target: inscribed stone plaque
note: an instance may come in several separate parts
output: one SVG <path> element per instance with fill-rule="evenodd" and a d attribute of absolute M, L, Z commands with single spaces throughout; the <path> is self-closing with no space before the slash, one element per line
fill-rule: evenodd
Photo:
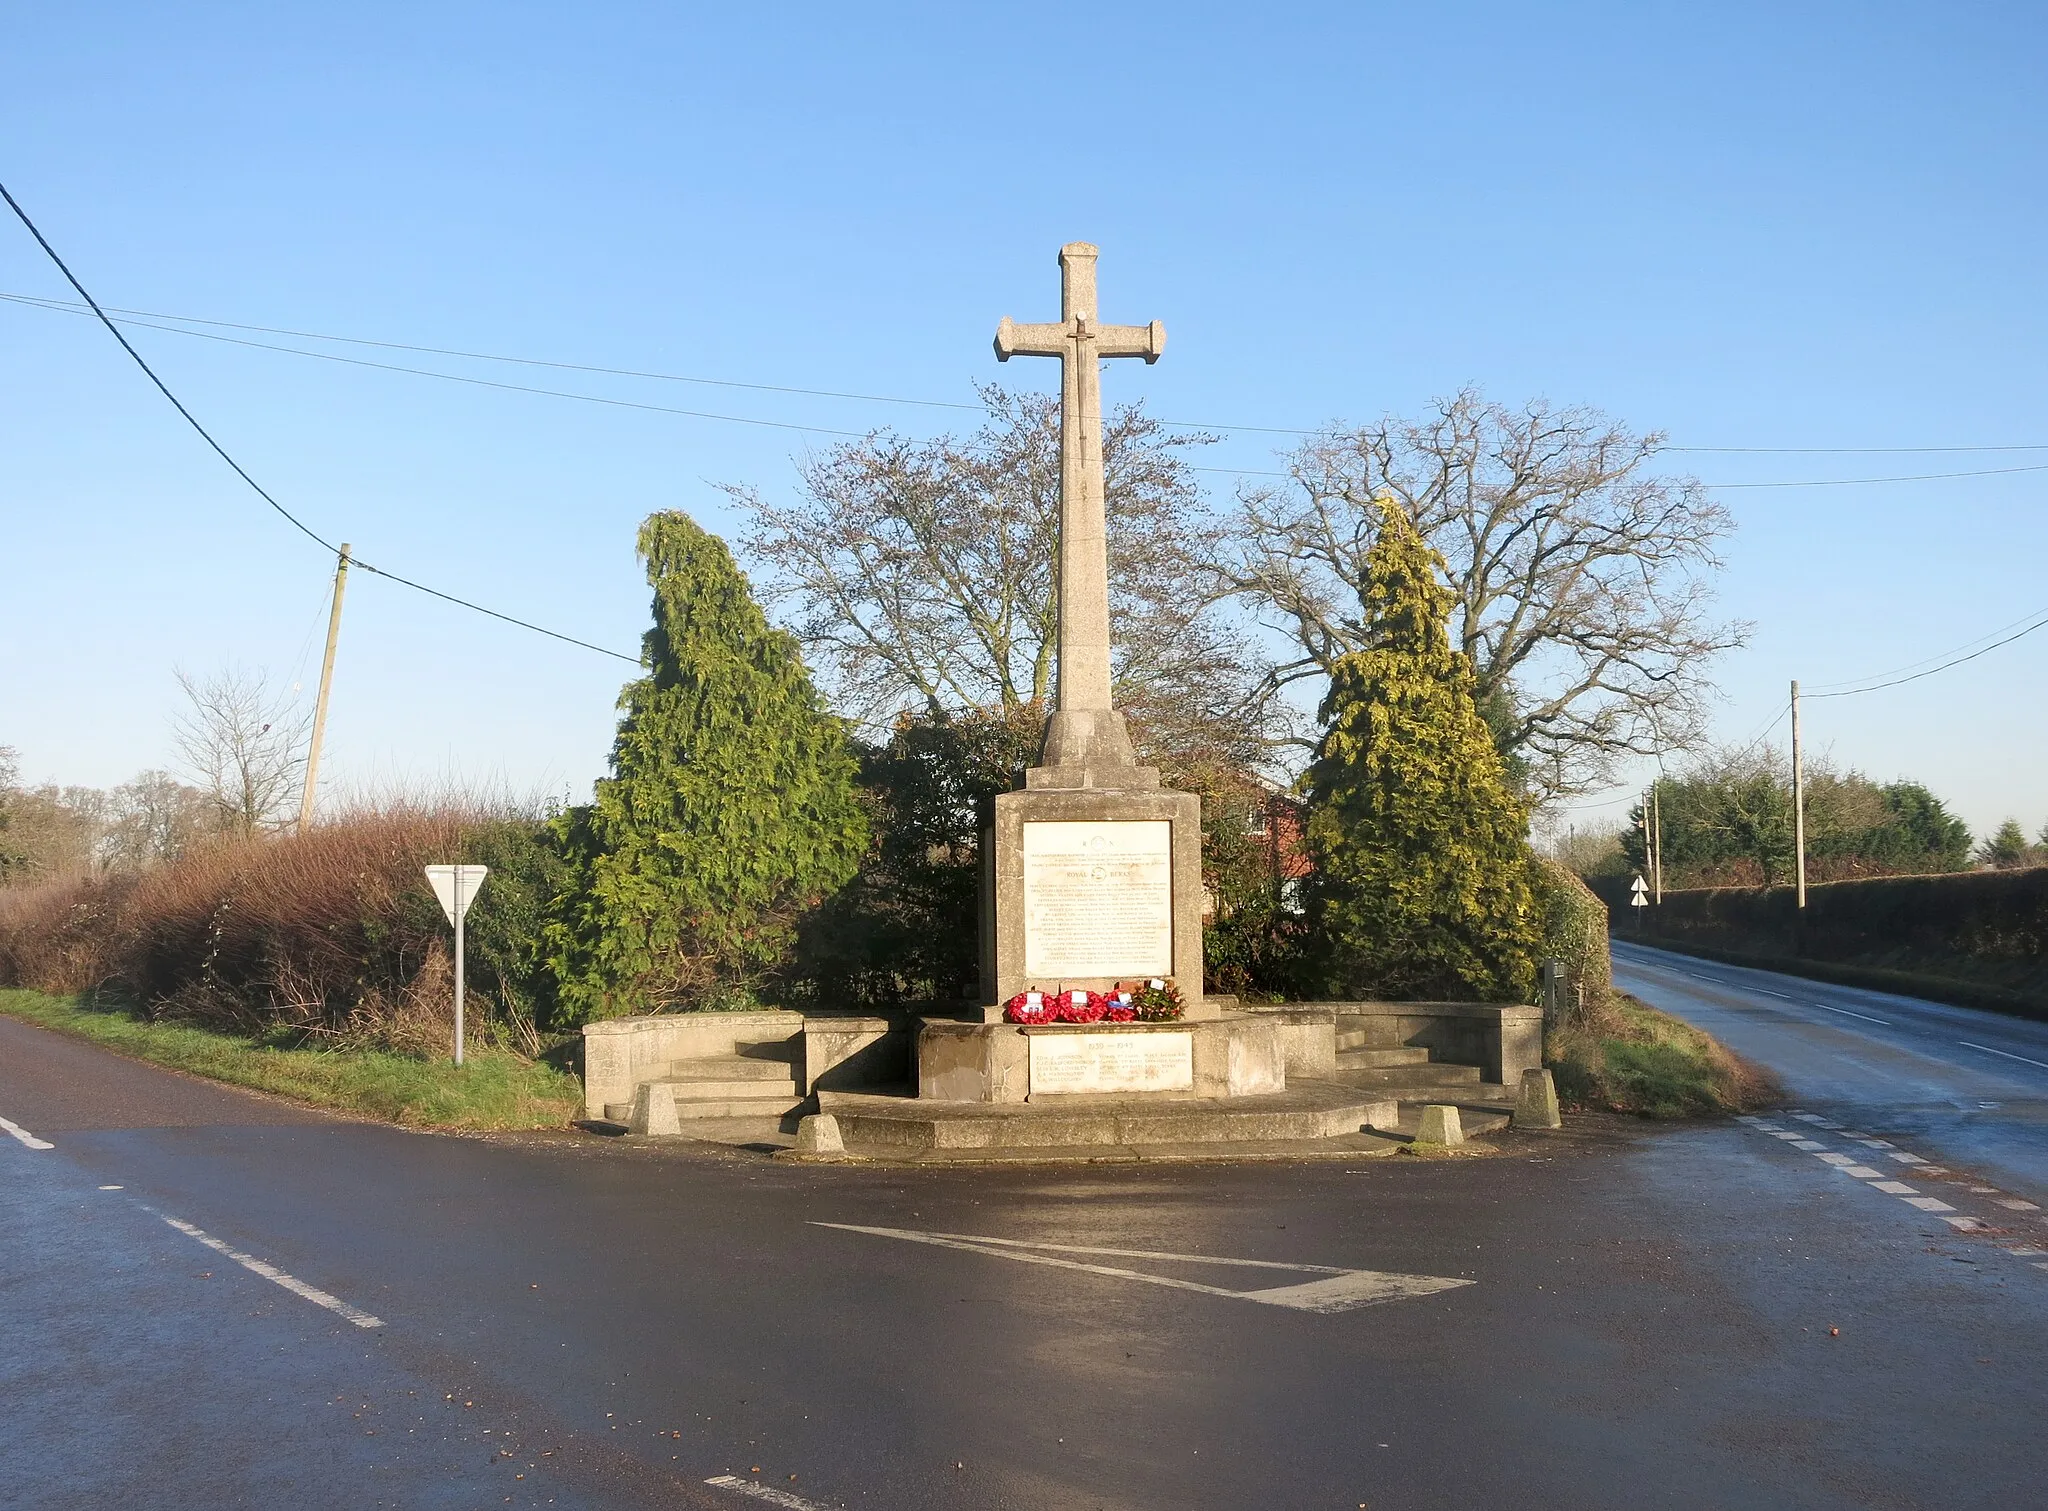
<path fill-rule="evenodd" d="M 1052 987 L 1067 979 L 1167 976 L 1172 970 L 1171 822 L 1170 821 L 1027 822 L 1023 826 L 1024 973 L 1036 983 Z"/>
<path fill-rule="evenodd" d="M 1100 1033 L 1030 1033 L 1030 1095 L 1132 1091 L 1151 1092 L 1189 1091 L 1193 1088 L 1192 1051 L 1193 1034 L 1188 1032 Z"/>

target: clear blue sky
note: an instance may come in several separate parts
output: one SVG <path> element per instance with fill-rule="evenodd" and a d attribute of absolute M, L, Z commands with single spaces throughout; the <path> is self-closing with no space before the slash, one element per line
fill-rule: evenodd
<path fill-rule="evenodd" d="M 1406 412 L 1468 381 L 1503 399 L 1588 403 L 1686 446 L 2048 445 L 2043 370 L 2044 13 L 2034 6 L 1123 6 L 224 5 L 15 7 L 0 62 L 0 173 L 104 303 L 339 334 L 758 382 L 964 400 L 977 380 L 1048 381 L 992 362 L 994 320 L 1053 312 L 1060 243 L 1100 243 L 1106 317 L 1168 323 L 1167 359 L 1116 367 L 1108 388 L 1173 419 L 1288 427 Z M 169 761 L 174 671 L 239 661 L 312 682 L 330 564 L 211 457 L 111 343 L 85 320 L 0 303 L 0 742 L 19 746 L 28 778 L 106 784 Z M 802 433 L 509 394 L 143 331 L 136 343 L 253 474 L 318 529 L 379 564 L 631 653 L 647 615 L 632 530 L 648 511 L 679 506 L 728 531 L 717 480 L 787 489 Z M 1826 684 L 1913 662 L 2048 606 L 2048 470 L 1913 484 L 1738 491 L 1722 602 L 1758 631 L 1721 669 L 1723 737 L 1746 738 L 1771 719 L 1790 677 Z M 350 588 L 328 768 L 344 787 L 484 779 L 581 793 L 602 768 L 625 667 L 358 577 Z M 2035 831 L 2048 816 L 2048 629 L 1967 667 L 1896 691 L 1812 705 L 1809 738 L 1844 765 L 1927 780 L 1980 829 L 2011 813 Z M 620 398 L 835 429 L 941 427 L 946 412 L 564 374 L 537 382 Z M 1692 455 L 1682 460 L 1710 483 L 2048 466 L 2043 451 L 1920 456 Z M 23 231 L 0 224 L 0 292 L 67 294 Z M 1272 437 L 1237 436 L 1209 461 L 1270 468 Z M 532 382 L 531 374 L 442 361 L 443 369 Z"/>

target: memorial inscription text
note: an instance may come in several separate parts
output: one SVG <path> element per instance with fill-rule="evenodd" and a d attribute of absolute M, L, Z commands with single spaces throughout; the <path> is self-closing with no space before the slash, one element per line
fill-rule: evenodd
<path fill-rule="evenodd" d="M 1074 979 L 1164 976 L 1172 971 L 1171 823 L 1148 821 L 1029 822 L 1023 825 L 1023 879 L 1025 970 L 1035 983 L 1050 987 Z"/>

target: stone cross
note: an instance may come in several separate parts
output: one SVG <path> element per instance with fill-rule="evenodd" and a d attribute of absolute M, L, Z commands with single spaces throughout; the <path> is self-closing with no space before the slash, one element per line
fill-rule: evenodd
<path fill-rule="evenodd" d="M 1097 319 L 1096 246 L 1080 241 L 1061 248 L 1062 316 L 1058 324 L 1017 324 L 1006 317 L 1000 321 L 994 347 L 1000 361 L 1015 355 L 1057 357 L 1062 363 L 1060 553 L 1058 587 L 1057 707 L 1047 729 L 1041 764 L 1065 774 L 1057 780 L 1033 780 L 1032 786 L 1127 785 L 1118 768 L 1136 768 L 1135 754 L 1121 715 L 1112 708 L 1111 693 L 1102 420 L 1098 359 L 1137 356 L 1156 363 L 1165 345 L 1164 325 L 1105 325 Z"/>

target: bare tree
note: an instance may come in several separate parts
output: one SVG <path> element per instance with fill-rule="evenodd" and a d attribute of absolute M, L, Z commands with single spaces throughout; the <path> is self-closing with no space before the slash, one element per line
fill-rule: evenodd
<path fill-rule="evenodd" d="M 1299 653 L 1275 673 L 1276 684 L 1325 677 L 1338 657 L 1368 645 L 1371 629 L 1359 593 L 1382 494 L 1395 497 L 1445 559 L 1458 600 L 1452 633 L 1474 667 L 1479 699 L 1504 751 L 1519 761 L 1542 801 L 1605 786 L 1621 758 L 1688 746 L 1700 736 L 1712 693 L 1705 671 L 1712 655 L 1742 643 L 1748 626 L 1714 621 L 1709 612 L 1717 543 L 1733 528 L 1730 517 L 1694 479 L 1652 473 L 1664 436 L 1633 433 L 1591 409 L 1507 408 L 1466 389 L 1413 424 L 1390 417 L 1354 430 L 1333 430 L 1306 440 L 1291 458 L 1292 485 L 1243 491 L 1225 581 Z"/>
<path fill-rule="evenodd" d="M 232 666 L 201 681 L 180 670 L 176 675 L 190 706 L 174 720 L 176 745 L 213 806 L 223 831 L 244 837 L 278 824 L 297 794 L 304 761 L 310 720 L 309 711 L 294 708 L 289 693 L 273 693 L 262 672 Z"/>
<path fill-rule="evenodd" d="M 1016 712 L 1048 701 L 1054 692 L 1059 459 L 1057 400 L 984 389 L 989 422 L 974 436 L 920 442 L 881 432 L 802 464 L 797 498 L 774 503 L 744 485 L 725 490 L 752 517 L 743 547 L 768 570 L 767 595 L 784 610 L 813 664 L 846 712 L 874 725 L 906 709 L 933 715 L 966 707 Z M 1171 435 L 1133 407 L 1111 414 L 1104 435 L 1116 697 L 1131 712 L 1135 733 L 1154 750 L 1229 749 L 1247 760 L 1258 750 L 1261 697 L 1269 672 L 1240 628 L 1225 619 L 1211 587 L 1221 536 L 1205 509 L 1184 451 L 1209 438 Z"/>
<path fill-rule="evenodd" d="M 179 857 L 196 842 L 221 830 L 220 807 L 207 792 L 180 782 L 168 772 L 148 769 L 110 791 L 104 832 L 100 845 L 101 864 L 108 869 L 135 869 Z"/>

